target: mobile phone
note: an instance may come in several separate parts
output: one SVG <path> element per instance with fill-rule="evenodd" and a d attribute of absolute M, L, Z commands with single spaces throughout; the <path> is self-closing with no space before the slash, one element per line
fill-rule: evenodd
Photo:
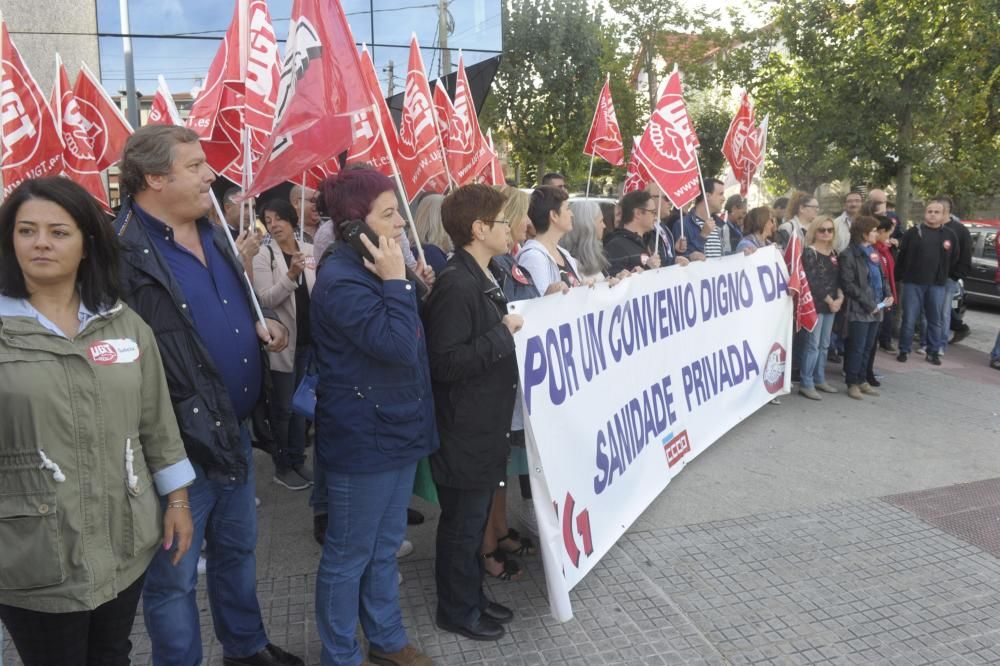
<path fill-rule="evenodd" d="M 373 245 L 378 246 L 379 242 L 379 237 L 364 221 L 359 219 L 346 221 L 341 224 L 340 228 L 342 240 L 347 243 L 364 258 L 374 263 L 373 257 L 361 239 L 363 233 Z"/>
<path fill-rule="evenodd" d="M 877 304 L 877 310 L 881 310 L 887 307 L 886 303 L 883 301 Z"/>

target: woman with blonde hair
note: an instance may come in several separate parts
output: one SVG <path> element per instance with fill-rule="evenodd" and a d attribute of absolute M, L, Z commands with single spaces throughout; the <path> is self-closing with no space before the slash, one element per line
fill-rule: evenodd
<path fill-rule="evenodd" d="M 415 214 L 414 223 L 420 241 L 423 246 L 427 263 L 434 269 L 435 274 L 439 274 L 445 268 L 447 261 L 453 250 L 453 245 L 451 240 L 444 229 L 441 217 L 441 206 L 444 196 L 439 194 L 427 194 L 421 199 Z"/>
<path fill-rule="evenodd" d="M 812 194 L 802 191 L 796 191 L 789 200 L 784 216 L 784 221 L 779 227 L 776 240 L 784 248 L 787 244 L 793 231 L 799 233 L 801 238 L 805 239 L 806 230 L 818 214 L 819 208 L 818 200 Z"/>
<path fill-rule="evenodd" d="M 799 394 L 809 399 L 820 400 L 821 396 L 817 391 L 836 394 L 838 390 L 828 384 L 825 377 L 825 361 L 834 320 L 844 301 L 844 295 L 838 284 L 839 278 L 838 258 L 834 249 L 836 237 L 836 225 L 832 217 L 825 215 L 815 219 L 807 231 L 806 240 L 807 245 L 802 254 L 802 263 L 809 283 L 818 317 L 817 326 L 808 334 L 800 370 L 801 380 Z"/>

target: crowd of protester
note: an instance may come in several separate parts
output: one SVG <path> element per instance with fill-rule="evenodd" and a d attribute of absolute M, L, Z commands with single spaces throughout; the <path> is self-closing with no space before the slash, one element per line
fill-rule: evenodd
<path fill-rule="evenodd" d="M 848 193 L 841 216 L 821 215 L 816 196 L 796 191 L 786 200 L 752 208 L 740 196 L 725 198 L 723 183 L 709 178 L 689 211 L 674 211 L 655 185 L 622 196 L 612 215 L 589 199 L 570 198 L 562 175 L 548 173 L 530 194 L 511 186 L 465 185 L 445 195 L 427 194 L 416 204 L 415 230 L 407 230 L 393 181 L 374 170 L 354 167 L 325 180 L 316 192 L 294 187 L 289 197 L 258 206 L 266 235 L 238 223 L 246 202 L 236 188 L 225 193 L 221 220 L 210 222 L 212 175 L 195 132 L 178 126 L 150 126 L 130 137 L 121 162 L 121 182 L 128 195 L 112 226 L 85 190 L 61 177 L 27 180 L 0 206 L 0 396 L 8 408 L 1 429 L 0 472 L 7 505 L 20 507 L 16 520 L 5 521 L 0 559 L 0 616 L 25 664 L 128 664 L 130 634 L 140 598 L 155 664 L 197 664 L 203 657 L 196 583 L 204 572 L 214 630 L 228 665 L 296 665 L 303 661 L 270 642 L 257 598 L 254 440 L 269 436 L 274 482 L 292 491 L 311 489 L 315 539 L 323 546 L 314 593 L 323 664 L 431 664 L 408 638 L 400 610 L 398 558 L 413 550 L 405 538 L 418 464 L 427 458 L 440 506 L 434 567 L 438 628 L 477 640 L 498 640 L 516 612 L 488 598 L 483 579 L 517 580 L 537 551 L 530 517 L 520 521 L 524 534 L 508 525 L 508 478 L 529 508 L 531 496 L 514 336 L 524 323 L 506 304 L 606 282 L 613 287 L 635 273 L 785 245 L 798 236 L 819 320 L 814 329 L 796 332 L 792 356 L 798 393 L 811 401 L 836 392 L 827 362 L 842 362 L 847 396 L 857 400 L 879 396 L 878 347 L 907 362 L 918 339 L 927 362 L 939 366 L 948 343 L 952 297 L 969 268 L 969 236 L 944 196 L 929 200 L 922 221 L 903 231 L 880 190 Z M 298 388 L 315 377 L 315 408 L 309 417 L 296 405 Z M 990 364 L 1000 370 L 1000 334 Z M 355 632 L 359 623 L 369 646 L 364 652 Z"/>

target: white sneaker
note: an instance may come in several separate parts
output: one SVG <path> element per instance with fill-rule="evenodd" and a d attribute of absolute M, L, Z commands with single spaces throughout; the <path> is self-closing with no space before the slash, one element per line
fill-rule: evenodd
<path fill-rule="evenodd" d="M 207 571 L 207 559 L 203 556 L 199 556 L 197 567 L 197 573 L 200 575 L 205 575 Z"/>
<path fill-rule="evenodd" d="M 414 547 L 411 541 L 404 539 L 399 549 L 396 554 L 396 558 L 399 559 L 403 558 L 413 553 Z"/>
<path fill-rule="evenodd" d="M 398 584 L 402 584 L 403 580 L 403 578 L 402 574 L 398 572 Z"/>
<path fill-rule="evenodd" d="M 259 508 L 261 506 L 261 502 L 260 498 L 255 496 L 255 507 Z"/>

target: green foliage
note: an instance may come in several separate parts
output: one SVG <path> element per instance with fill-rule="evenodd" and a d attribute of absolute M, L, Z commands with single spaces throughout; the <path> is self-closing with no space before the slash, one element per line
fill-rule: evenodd
<path fill-rule="evenodd" d="M 788 184 L 808 189 L 824 181 L 843 178 L 881 186 L 895 179 L 898 196 L 906 201 L 912 181 L 924 196 L 946 190 L 959 199 L 994 192 L 1000 187 L 1000 110 L 1000 48 L 996 35 L 1000 0 L 936 0 L 930 3 L 907 0 L 781 0 L 775 8 L 773 28 L 751 38 L 750 48 L 735 50 L 722 66 L 724 78 L 748 88 L 760 111 L 771 111 L 770 154 L 774 167 L 769 173 Z"/>
<path fill-rule="evenodd" d="M 604 76 L 600 68 L 603 42 L 599 14 L 589 8 L 587 0 L 507 0 L 504 7 L 504 57 L 484 113 L 484 123 L 493 128 L 512 144 L 511 161 L 522 170 L 522 182 L 534 182 L 540 173 L 549 170 L 561 170 L 578 179 L 581 170 L 585 179 L 587 158 L 581 153 Z"/>

